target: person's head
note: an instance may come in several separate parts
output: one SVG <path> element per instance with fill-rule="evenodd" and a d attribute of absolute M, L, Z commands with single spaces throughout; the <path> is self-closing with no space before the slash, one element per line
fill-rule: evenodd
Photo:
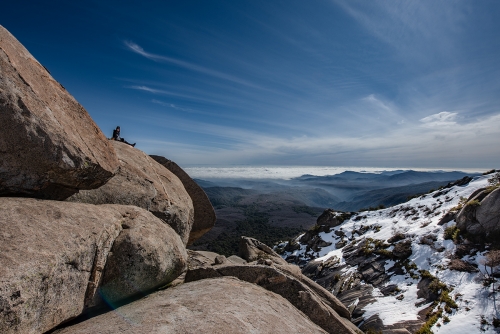
<path fill-rule="evenodd" d="M 120 126 L 117 126 L 116 129 L 118 131 L 120 131 Z"/>

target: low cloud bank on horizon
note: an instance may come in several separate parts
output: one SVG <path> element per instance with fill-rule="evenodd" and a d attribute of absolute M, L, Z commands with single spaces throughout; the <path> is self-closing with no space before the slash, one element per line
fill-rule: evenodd
<path fill-rule="evenodd" d="M 329 176 L 339 174 L 346 171 L 350 171 L 364 173 L 371 173 L 378 174 L 384 171 L 409 170 L 404 168 L 384 168 L 362 167 L 338 167 L 304 166 L 269 166 L 265 167 L 245 166 L 231 167 L 185 167 L 184 169 L 192 178 L 206 180 L 230 179 L 235 180 L 253 179 L 284 180 L 288 180 L 305 175 L 324 176 Z M 445 172 L 458 171 L 453 169 L 437 169 L 415 168 L 414 171 L 433 172 Z M 467 173 L 481 173 L 486 171 L 478 169 L 465 169 L 459 171 Z"/>

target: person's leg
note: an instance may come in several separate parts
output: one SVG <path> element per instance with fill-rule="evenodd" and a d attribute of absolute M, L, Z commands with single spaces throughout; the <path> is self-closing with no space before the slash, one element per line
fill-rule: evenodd
<path fill-rule="evenodd" d="M 127 144 L 133 147 L 135 147 L 136 143 L 131 144 L 131 143 L 128 142 L 122 138 L 122 141 Z"/>

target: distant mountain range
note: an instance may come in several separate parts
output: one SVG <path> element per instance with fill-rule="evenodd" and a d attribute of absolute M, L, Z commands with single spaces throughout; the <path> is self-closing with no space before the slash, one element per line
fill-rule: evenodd
<path fill-rule="evenodd" d="M 305 175 L 289 180 L 248 180 L 230 179 L 194 180 L 204 189 L 215 206 L 222 201 L 226 201 L 233 196 L 243 197 L 270 194 L 273 201 L 290 200 L 296 200 L 307 206 L 323 208 L 331 208 L 346 211 L 357 211 L 363 208 L 397 205 L 405 201 L 410 197 L 430 191 L 467 176 L 476 176 L 480 174 L 466 173 L 457 171 L 449 172 L 422 172 L 410 170 L 397 170 L 378 173 L 365 173 L 349 171 L 330 176 L 321 176 Z M 217 192 L 210 188 L 218 188 Z"/>
<path fill-rule="evenodd" d="M 421 172 L 400 170 L 379 173 L 363 173 L 349 171 L 330 176 L 320 176 L 306 175 L 290 180 L 271 180 L 225 179 L 195 180 L 205 191 L 216 211 L 217 221 L 214 228 L 197 241 L 192 248 L 200 250 L 208 250 L 230 255 L 237 251 L 239 236 L 244 235 L 256 238 L 270 245 L 278 241 L 286 239 L 311 227 L 316 223 L 316 219 L 323 210 L 327 208 L 344 211 L 357 211 L 361 209 L 388 207 L 405 202 L 411 197 L 429 192 L 463 177 L 478 175 L 459 172 Z"/>

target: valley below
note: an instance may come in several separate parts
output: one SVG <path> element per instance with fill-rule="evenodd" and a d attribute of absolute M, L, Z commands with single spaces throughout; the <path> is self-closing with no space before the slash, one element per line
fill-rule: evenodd
<path fill-rule="evenodd" d="M 195 179 L 208 196 L 215 210 L 217 218 L 215 226 L 189 248 L 196 250 L 206 250 L 229 256 L 237 253 L 239 238 L 243 235 L 255 238 L 269 245 L 292 238 L 315 226 L 317 217 L 327 208 L 349 212 L 369 210 L 393 206 L 405 202 L 411 198 L 439 188 L 457 180 L 478 174 L 459 172 L 431 172 L 407 170 L 395 170 L 376 173 L 346 171 L 339 174 L 328 176 L 305 175 L 289 179 L 266 179 L 220 178 Z"/>

